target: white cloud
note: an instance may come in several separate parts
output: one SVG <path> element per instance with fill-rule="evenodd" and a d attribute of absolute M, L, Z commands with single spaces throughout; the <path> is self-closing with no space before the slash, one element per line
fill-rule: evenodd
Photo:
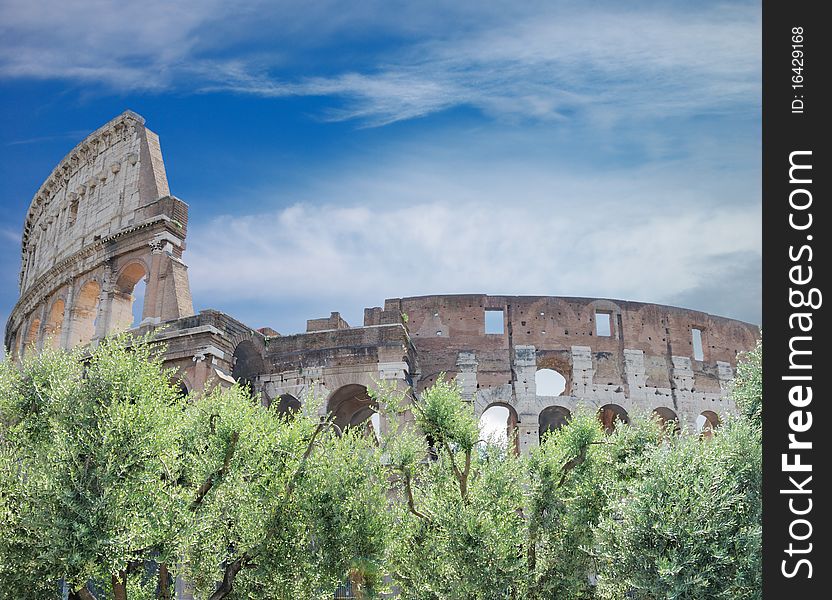
<path fill-rule="evenodd" d="M 505 165 L 499 170 L 467 170 L 464 164 L 423 164 L 407 160 L 400 164 L 367 166 L 360 172 L 335 173 L 307 193 L 318 201 L 302 201 L 275 211 L 251 215 L 227 215 L 190 227 L 188 261 L 195 298 L 211 298 L 213 303 L 328 300 L 333 308 L 354 314 L 385 297 L 443 293 L 472 293 L 595 296 L 662 302 L 681 297 L 695 300 L 690 291 L 707 284 L 714 270 L 731 272 L 731 256 L 759 257 L 761 224 L 759 198 L 733 198 L 737 184 L 717 176 L 703 188 L 698 174 L 646 169 L 592 175 L 546 171 L 534 165 Z M 737 311 L 749 315 L 758 307 L 740 306 Z M 731 293 L 731 281 L 722 281 L 723 293 Z"/>
<path fill-rule="evenodd" d="M 357 119 L 369 125 L 380 125 L 462 105 L 473 106 L 493 115 L 552 120 L 583 113 L 599 121 L 757 109 L 760 90 L 760 9 L 752 3 L 730 7 L 701 6 L 699 10 L 660 4 L 658 8 L 589 5 L 571 2 L 531 4 L 519 8 L 503 4 L 483 8 L 481 3 L 430 3 L 413 5 L 316 3 L 310 6 L 298 2 L 252 3 L 150 0 L 139 4 L 94 0 L 60 4 L 50 0 L 9 0 L 0 9 L 0 76 L 67 80 L 101 84 L 121 90 L 231 92 L 277 97 L 295 95 L 332 97 L 339 100 L 324 117 L 332 119 Z M 363 51 L 354 49 L 382 35 L 397 40 L 393 45 Z M 327 60 L 306 56 L 322 48 Z M 355 57 L 352 61 L 339 59 L 342 53 Z"/>

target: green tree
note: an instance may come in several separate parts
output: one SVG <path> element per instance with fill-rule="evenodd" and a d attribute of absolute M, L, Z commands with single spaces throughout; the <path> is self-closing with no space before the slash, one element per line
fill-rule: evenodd
<path fill-rule="evenodd" d="M 419 399 L 408 406 L 414 414 L 416 427 L 398 433 L 389 446 L 390 464 L 397 477 L 399 496 L 395 542 L 391 545 L 390 564 L 402 598 L 425 599 L 463 598 L 470 599 L 501 598 L 522 598 L 525 573 L 523 499 L 524 470 L 520 460 L 506 454 L 504 448 L 479 442 L 478 425 L 470 406 L 462 402 L 457 387 L 441 378 L 432 387 L 423 391 Z M 426 438 L 433 441 L 433 451 L 428 451 Z"/>
<path fill-rule="evenodd" d="M 532 452 L 529 460 L 530 484 L 528 498 L 529 535 L 527 551 L 530 598 L 575 598 L 588 597 L 590 590 L 587 574 L 593 569 L 585 549 L 593 543 L 594 528 L 604 501 L 602 490 L 603 478 L 598 475 L 604 465 L 599 446 L 603 441 L 603 431 L 596 417 L 580 414 L 565 426 L 547 435 L 540 446 Z"/>
<path fill-rule="evenodd" d="M 761 428 L 762 424 L 762 339 L 761 337 L 753 350 L 743 355 L 737 366 L 737 372 L 732 387 L 731 395 L 743 416 Z"/>
<path fill-rule="evenodd" d="M 708 440 L 689 435 L 666 437 L 662 444 L 649 451 L 641 465 L 642 475 L 631 480 L 602 520 L 597 537 L 599 566 L 599 597 L 612 600 L 626 597 L 645 600 L 670 598 L 683 600 L 728 599 L 756 599 L 761 597 L 761 551 L 762 511 L 761 490 L 762 452 L 759 419 L 762 399 L 760 385 L 761 351 L 759 347 L 740 362 L 738 378 L 732 392 L 744 416 L 730 419 Z"/>
<path fill-rule="evenodd" d="M 191 506 L 193 518 L 186 532 L 186 571 L 200 597 L 216 600 L 223 598 L 330 598 L 336 586 L 349 578 L 363 598 L 372 596 L 380 582 L 390 525 L 387 496 L 388 482 L 375 441 L 358 430 L 339 432 L 328 422 L 317 419 L 314 402 L 290 419 L 258 403 L 237 386 L 229 391 L 215 391 L 194 404 L 188 414 L 186 430 L 187 482 L 196 491 Z"/>
<path fill-rule="evenodd" d="M 125 336 L 104 340 L 94 349 L 33 354 L 19 367 L 7 361 L 0 369 L 0 598 L 57 597 L 61 579 L 69 584 L 72 597 L 84 600 L 170 598 L 172 574 L 179 573 L 194 584 L 200 598 L 330 598 L 335 586 L 349 578 L 360 597 L 371 597 L 380 589 L 390 525 L 388 472 L 381 462 L 381 448 L 359 430 L 340 431 L 317 417 L 314 402 L 292 420 L 261 404 L 240 387 L 215 388 L 201 398 L 182 398 L 162 364 L 161 348 L 149 338 L 136 340 Z"/>
<path fill-rule="evenodd" d="M 20 368 L 6 361 L 0 367 L 0 507 L 0 590 L 9 598 L 31 597 L 34 589 L 43 597 L 56 596 L 59 580 L 65 580 L 77 598 L 126 598 L 131 574 L 136 585 L 148 575 L 144 566 L 149 562 L 165 563 L 175 558 L 177 551 L 175 531 L 179 528 L 185 491 L 177 484 L 180 470 L 179 454 L 183 401 L 161 366 L 161 357 L 145 339 L 132 343 L 122 337 L 102 341 L 85 356 L 80 352 L 49 351 L 26 359 Z"/>

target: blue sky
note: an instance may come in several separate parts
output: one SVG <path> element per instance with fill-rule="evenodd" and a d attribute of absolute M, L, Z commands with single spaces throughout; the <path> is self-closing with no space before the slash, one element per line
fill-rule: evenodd
<path fill-rule="evenodd" d="M 306 320 L 339 310 L 351 324 L 360 324 L 364 306 L 380 305 L 385 298 L 432 293 L 473 293 L 599 296 L 679 305 L 759 323 L 761 319 L 760 10 L 759 2 L 361 2 L 107 1 L 5 0 L 0 8 L 0 319 L 4 323 L 17 297 L 20 230 L 31 197 L 54 166 L 85 135 L 127 108 L 140 113 L 160 136 L 172 192 L 191 206 L 187 261 L 196 308 L 219 308 L 255 327 L 270 326 L 284 333 L 302 331 Z"/>

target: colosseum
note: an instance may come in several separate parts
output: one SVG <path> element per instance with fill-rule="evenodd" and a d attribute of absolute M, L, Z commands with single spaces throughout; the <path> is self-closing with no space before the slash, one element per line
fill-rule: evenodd
<path fill-rule="evenodd" d="M 21 247 L 20 295 L 5 328 L 5 347 L 14 359 L 48 346 L 67 348 L 92 343 L 106 335 L 127 330 L 159 329 L 156 336 L 166 343 L 166 364 L 175 369 L 184 390 L 199 391 L 208 386 L 247 382 L 264 402 L 284 411 L 299 408 L 312 392 L 322 397 L 321 412 L 331 412 L 337 425 L 359 425 L 375 413 L 368 391 L 383 381 L 417 394 L 443 373 L 456 379 L 477 417 L 499 405 L 520 451 L 526 451 L 579 407 L 596 411 L 607 429 L 637 413 L 652 413 L 696 431 L 707 431 L 735 408 L 725 393 L 732 379 L 738 354 L 753 347 L 760 332 L 755 325 L 683 308 L 608 299 L 484 295 L 437 295 L 385 299 L 383 306 L 365 308 L 363 325 L 350 325 L 337 313 L 308 320 L 305 333 L 282 334 L 268 328 L 255 329 L 221 312 L 209 309 L 194 314 L 185 259 L 189 205 L 170 194 L 158 136 L 145 127 L 144 118 L 128 110 L 86 137 L 52 171 L 35 194 L 25 218 Z M 134 318 L 134 303 L 141 304 L 140 318 Z M 391 426 L 382 420 L 377 424 L 383 431 Z"/>

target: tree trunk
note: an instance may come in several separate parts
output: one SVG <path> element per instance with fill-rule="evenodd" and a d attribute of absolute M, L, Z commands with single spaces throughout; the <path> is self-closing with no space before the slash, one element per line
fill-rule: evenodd
<path fill-rule="evenodd" d="M 69 596 L 70 600 L 97 600 L 96 598 L 85 586 L 76 592 L 70 592 Z"/>
<path fill-rule="evenodd" d="M 226 566 L 223 578 L 223 581 L 217 590 L 210 596 L 208 600 L 220 600 L 228 596 L 232 591 L 234 580 L 237 574 L 243 568 L 246 558 L 247 558 L 245 554 Z"/>
<path fill-rule="evenodd" d="M 157 598 L 160 600 L 171 600 L 170 589 L 170 576 L 166 562 L 159 565 L 158 582 L 158 589 Z"/>
<path fill-rule="evenodd" d="M 118 574 L 113 574 L 111 577 L 114 600 L 127 600 L 127 578 L 125 570 L 121 570 Z"/>

